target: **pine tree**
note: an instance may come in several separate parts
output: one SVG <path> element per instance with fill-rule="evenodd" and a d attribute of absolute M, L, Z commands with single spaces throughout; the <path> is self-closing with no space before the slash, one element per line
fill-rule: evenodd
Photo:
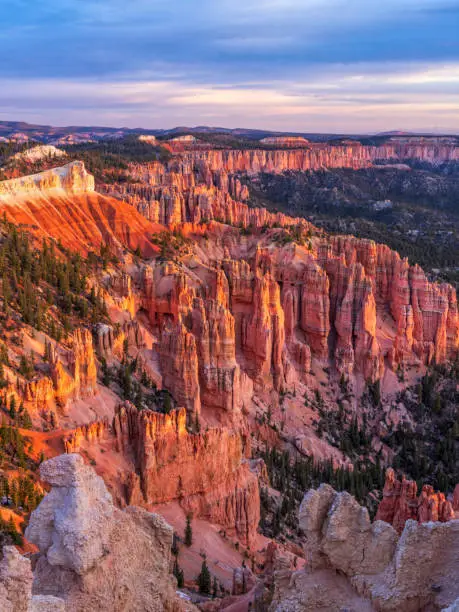
<path fill-rule="evenodd" d="M 179 553 L 178 543 L 178 539 L 176 534 L 174 531 L 171 549 L 171 554 L 175 557 L 177 557 Z"/>
<path fill-rule="evenodd" d="M 434 401 L 433 410 L 435 414 L 440 414 L 442 411 L 442 403 L 441 398 L 439 394 L 437 394 Z"/>
<path fill-rule="evenodd" d="M 196 410 L 195 417 L 195 431 L 196 433 L 200 433 L 201 428 L 200 426 L 200 422 L 198 413 Z"/>
<path fill-rule="evenodd" d="M 166 393 L 164 397 L 164 412 L 165 414 L 169 414 L 171 410 L 171 397 L 169 393 Z"/>
<path fill-rule="evenodd" d="M 178 563 L 178 562 L 177 558 L 174 563 L 173 572 L 173 573 L 177 580 L 177 587 L 179 588 L 183 588 L 184 584 L 184 573 L 182 569 L 180 567 Z"/>
<path fill-rule="evenodd" d="M 201 567 L 201 571 L 197 579 L 200 594 L 201 593 L 206 594 L 210 594 L 212 584 L 211 579 L 211 575 L 207 566 L 205 558 Z"/>
<path fill-rule="evenodd" d="M 111 378 L 109 369 L 105 358 L 103 357 L 101 361 L 102 377 L 102 384 L 105 386 L 109 387 Z"/>
<path fill-rule="evenodd" d="M 188 515 L 186 521 L 185 534 L 184 538 L 184 542 L 187 547 L 190 547 L 192 544 L 193 536 L 192 534 L 191 519 L 190 515 Z"/>
<path fill-rule="evenodd" d="M 9 411 L 10 416 L 13 421 L 16 417 L 16 402 L 14 394 L 13 396 L 11 396 Z"/>
<path fill-rule="evenodd" d="M 25 410 L 22 416 L 22 427 L 25 429 L 32 429 L 32 421 L 29 412 L 26 410 Z"/>

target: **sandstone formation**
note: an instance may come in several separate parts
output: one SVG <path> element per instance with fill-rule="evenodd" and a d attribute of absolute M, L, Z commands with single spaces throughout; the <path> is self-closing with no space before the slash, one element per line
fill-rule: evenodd
<path fill-rule="evenodd" d="M 77 328 L 70 338 L 70 348 L 63 349 L 56 344 L 49 344 L 49 374 L 29 381 L 18 382 L 14 387 L 10 385 L 6 390 L 6 395 L 10 398 L 12 394 L 18 403 L 24 401 L 28 409 L 34 414 L 42 415 L 50 410 L 54 412 L 57 405 L 64 409 L 70 399 L 89 398 L 97 393 L 97 369 L 93 346 L 92 336 L 89 330 L 85 328 Z"/>
<path fill-rule="evenodd" d="M 144 345 L 144 339 L 141 327 L 137 320 L 129 320 L 118 326 L 113 326 L 101 323 L 96 326 L 95 333 L 95 347 L 98 355 L 107 359 L 115 357 L 119 359 L 122 359 L 124 349 L 127 343 L 128 350 L 132 348 L 141 349 Z"/>
<path fill-rule="evenodd" d="M 134 468 L 137 478 L 133 476 L 130 481 L 133 486 L 128 487 L 128 504 L 134 498 L 148 504 L 157 504 L 178 499 L 186 510 L 226 528 L 229 534 L 233 533 L 249 545 L 253 542 L 260 518 L 258 477 L 251 470 L 248 461 L 244 459 L 243 442 L 240 433 L 221 428 L 213 428 L 201 433 L 189 433 L 186 424 L 187 417 L 185 409 L 174 410 L 168 415 L 144 410 L 139 412 L 134 406 L 127 403 L 119 408 L 114 420 L 113 427 L 118 451 L 128 455 L 132 453 L 135 461 Z"/>
<path fill-rule="evenodd" d="M 271 611 L 340 610 L 343 606 L 361 610 L 418 612 L 430 605 L 434 609 L 440 609 L 453 603 L 458 598 L 459 586 L 455 578 L 459 571 L 459 521 L 419 523 L 409 519 L 400 537 L 393 527 L 382 521 L 371 522 L 366 509 L 362 507 L 347 492 L 337 493 L 329 485 L 321 485 L 319 489 L 307 491 L 300 508 L 299 525 L 305 536 L 305 552 L 309 567 L 296 573 L 280 572 L 276 577 L 276 586 Z"/>
<path fill-rule="evenodd" d="M 383 493 L 383 498 L 379 505 L 376 518 L 389 523 L 400 533 L 403 529 L 407 520 L 412 519 L 422 523 L 432 521 L 446 522 L 455 519 L 453 504 L 447 500 L 443 493 L 435 492 L 432 486 L 424 485 L 419 496 L 417 496 L 417 482 L 404 479 L 397 480 L 393 469 L 389 468 L 386 473 L 386 478 Z"/>
<path fill-rule="evenodd" d="M 32 573 L 30 561 L 20 555 L 20 554 L 14 546 L 6 546 L 3 550 L 3 557 L 0 563 L 0 608 L 5 612 L 28 612 L 32 588 Z"/>
<path fill-rule="evenodd" d="M 156 249 L 148 238 L 156 228 L 128 205 L 100 195 L 94 191 L 94 177 L 86 172 L 83 162 L 73 162 L 65 166 L 34 175 L 0 182 L 0 213 L 5 214 L 8 221 L 28 227 L 32 234 L 40 238 L 53 238 L 60 241 L 67 248 L 86 254 L 90 251 L 98 251 L 101 245 L 111 245 L 115 251 L 124 248 L 139 249 L 149 257 Z"/>
<path fill-rule="evenodd" d="M 305 381 L 314 358 L 324 363 L 331 359 L 339 373 L 348 376 L 360 373 L 365 380 L 374 381 L 382 377 L 387 365 L 395 369 L 406 364 L 422 365 L 454 358 L 459 348 L 459 322 L 456 295 L 451 286 L 431 283 L 419 267 L 411 265 L 385 246 L 347 236 L 324 237 L 306 221 L 251 207 L 241 201 L 245 196 L 237 173 L 302 169 L 298 156 L 313 155 L 323 164 L 362 163 L 377 153 L 355 145 L 303 150 L 198 150 L 176 155 L 166 166 L 158 162 L 134 166 L 129 170 L 135 182 L 119 183 L 111 187 L 154 221 L 188 229 L 205 254 L 210 250 L 204 228 L 212 218 L 231 225 L 211 224 L 213 247 L 217 255 L 208 266 L 201 261 L 195 271 L 172 263 L 144 266 L 141 294 L 137 299 L 129 273 L 123 272 L 110 276 L 109 285 L 115 304 L 134 318 L 141 307 L 147 312 L 151 325 L 158 326 L 160 366 L 164 387 L 172 389 L 177 403 L 186 407 L 190 413 L 198 413 L 203 409 L 218 409 L 220 422 L 236 422 L 253 387 L 281 390 L 296 377 Z M 100 328 L 97 343 L 102 357 L 118 354 L 128 334 L 133 345 L 142 345 L 134 322 L 124 334 Z M 54 235 L 61 237 L 62 226 L 43 218 L 44 205 L 29 215 L 23 202 L 19 211 L 10 205 L 5 212 L 17 221 L 45 227 L 50 223 Z M 131 210 L 129 224 L 110 219 L 111 234 L 106 241 L 133 246 L 134 226 L 141 217 Z M 276 246 L 282 229 L 299 225 L 307 244 Z M 144 249 L 148 249 L 150 225 L 144 220 L 140 224 Z M 33 177 L 27 182 L 40 185 L 43 194 L 50 193 L 46 177 L 39 180 Z M 30 391 L 40 405 L 46 402 L 46 388 Z M 86 238 L 69 236 L 85 229 L 72 227 L 66 240 L 88 243 Z M 84 181 L 72 178 L 70 193 L 84 187 Z M 233 226 L 251 227 L 255 234 L 243 235 Z M 114 200 L 86 194 L 83 199 L 94 197 L 111 206 Z M 106 236 L 106 227 L 96 230 L 98 236 Z M 404 153 L 394 149 L 385 153 L 396 156 Z M 104 215 L 97 213 L 99 227 Z M 125 206 L 118 202 L 116 214 Z M 391 320 L 382 325 L 389 311 Z"/>
<path fill-rule="evenodd" d="M 455 357 L 459 347 L 459 322 L 456 295 L 451 286 L 431 283 L 418 266 L 411 266 L 386 246 L 348 236 L 324 237 L 306 221 L 248 206 L 243 201 L 247 196 L 240 183 L 239 174 L 304 169 L 314 159 L 313 168 L 367 164 L 377 158 L 404 159 L 413 152 L 395 144 L 381 150 L 353 143 L 337 147 L 321 147 L 304 150 L 197 150 L 175 155 L 167 165 L 156 163 L 131 166 L 130 173 L 135 182 L 106 186 L 108 193 L 127 199 L 150 219 L 176 227 L 189 227 L 199 241 L 202 234 L 201 223 L 214 233 L 214 240 L 227 246 L 214 264 L 215 273 L 224 279 L 224 292 L 219 294 L 216 281 L 205 275 L 168 271 L 155 268 L 145 278 L 145 307 L 152 323 L 162 325 L 166 317 L 172 317 L 175 327 L 168 323 L 163 332 L 161 354 L 166 386 L 176 378 L 178 402 L 192 411 L 198 411 L 212 400 L 218 407 L 238 409 L 244 400 L 241 382 L 246 374 L 256 388 L 267 384 L 281 390 L 295 370 L 302 379 L 308 374 L 313 358 L 326 362 L 331 358 L 339 373 L 348 376 L 360 373 L 366 381 L 375 381 L 382 377 L 388 364 L 393 370 L 406 364 L 427 365 Z M 224 318 L 234 318 L 234 337 L 232 341 L 232 324 L 227 324 L 228 341 L 235 346 L 236 362 L 221 369 L 206 358 L 209 353 L 200 349 L 199 328 L 188 323 L 195 300 L 211 285 L 210 298 L 230 311 Z M 300 226 L 309 240 L 309 248 L 272 247 L 279 236 L 279 227 Z M 208 223 L 212 220 L 255 231 L 253 236 L 239 236 L 237 230 Z M 204 303 L 200 310 L 218 311 L 217 304 Z M 190 368 L 178 356 L 187 354 Z M 389 310 L 392 320 L 382 325 Z M 271 246 L 259 249 L 262 241 Z M 454 146 L 450 155 L 456 155 Z"/>
<path fill-rule="evenodd" d="M 99 421 L 95 421 L 78 427 L 64 438 L 64 448 L 66 453 L 75 453 L 79 452 L 82 442 L 85 441 L 91 443 L 100 441 L 105 436 L 109 429 L 109 425 L 108 420 L 103 420 Z"/>
<path fill-rule="evenodd" d="M 93 396 L 96 392 L 97 378 L 97 371 L 93 347 L 92 336 L 89 330 L 84 328 L 79 328 L 74 333 L 72 337 L 72 347 L 66 356 L 66 363 L 65 366 L 55 347 L 51 347 L 51 355 L 50 359 L 51 371 L 51 376 L 54 386 L 56 399 L 61 406 L 65 406 L 67 402 L 70 398 L 76 399 Z"/>
<path fill-rule="evenodd" d="M 271 146 L 275 146 L 279 148 L 290 147 L 303 147 L 309 145 L 309 141 L 302 137 L 297 137 L 291 136 L 287 137 L 279 136 L 275 136 L 273 137 L 267 137 L 260 140 L 260 144 L 265 145 Z"/>
<path fill-rule="evenodd" d="M 83 461 L 78 454 L 61 455 L 44 463 L 40 467 L 41 477 L 53 487 L 32 515 L 25 536 L 39 547 L 40 553 L 34 567 L 33 594 L 61 596 L 67 609 L 77 612 L 92 609 L 106 611 L 145 610 L 178 612 L 186 607 L 175 594 L 174 581 L 169 572 L 173 531 L 161 517 L 131 506 L 123 512 L 115 508 L 102 480 Z"/>
<path fill-rule="evenodd" d="M 57 192 L 61 191 L 75 195 L 94 191 L 94 177 L 86 171 L 83 162 L 75 161 L 64 166 L 32 175 L 0 182 L 0 204 L 3 198 L 10 198 L 14 197 L 15 200 L 32 195 L 39 195 L 44 192 Z"/>
<path fill-rule="evenodd" d="M 25 402 L 32 407 L 33 412 L 38 413 L 47 409 L 53 404 L 55 397 L 55 390 L 52 379 L 47 376 L 45 377 L 30 381 L 26 383 L 23 394 Z"/>

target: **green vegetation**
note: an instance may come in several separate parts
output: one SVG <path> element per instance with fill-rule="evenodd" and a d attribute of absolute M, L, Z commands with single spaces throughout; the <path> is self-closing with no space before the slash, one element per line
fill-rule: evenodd
<path fill-rule="evenodd" d="M 208 595 L 211 593 L 212 581 L 211 575 L 209 570 L 205 559 L 204 559 L 201 567 L 201 571 L 197 578 L 198 588 L 199 586 L 199 592 L 203 594 Z"/>
<path fill-rule="evenodd" d="M 179 230 L 174 230 L 173 232 L 163 231 L 153 235 L 151 238 L 152 243 L 158 246 L 160 250 L 160 258 L 165 261 L 173 260 L 174 262 L 178 258 L 186 253 L 190 241 L 186 238 L 183 235 Z"/>
<path fill-rule="evenodd" d="M 384 166 L 355 170 L 346 168 L 301 172 L 287 172 L 277 175 L 260 173 L 255 181 L 248 177 L 243 178 L 249 187 L 251 202 L 257 206 L 263 206 L 274 212 L 280 211 L 293 216 L 302 216 L 331 233 L 343 234 L 349 233 L 362 238 L 368 238 L 387 245 L 409 259 L 410 263 L 419 263 L 425 270 L 440 269 L 435 274 L 440 278 L 454 282 L 459 281 L 457 266 L 459 259 L 459 216 L 457 206 L 459 194 L 459 164 L 448 166 L 439 166 L 412 164 L 412 172 L 397 168 Z M 390 199 L 391 205 L 379 209 L 374 203 Z"/>
<path fill-rule="evenodd" d="M 193 540 L 193 536 L 191 524 L 191 519 L 190 515 L 187 515 L 186 522 L 185 532 L 184 537 L 184 542 L 187 547 L 191 547 Z"/>
<path fill-rule="evenodd" d="M 459 480 L 459 392 L 457 388 L 457 382 L 459 378 L 459 362 L 452 364 L 434 366 L 422 379 L 421 383 L 400 393 L 397 402 L 402 402 L 416 425 L 412 426 L 409 421 L 402 421 L 395 430 L 388 433 L 384 440 L 395 452 L 393 466 L 418 482 L 419 489 L 426 482 L 442 492 L 450 492 Z"/>
<path fill-rule="evenodd" d="M 3 549 L 3 546 L 12 544 L 20 546 L 23 544 L 23 538 L 21 534 L 17 531 L 14 520 L 11 514 L 9 521 L 4 520 L 0 515 L 0 545 Z"/>
<path fill-rule="evenodd" d="M 270 496 L 267 488 L 261 488 L 261 518 L 260 525 L 262 532 L 271 537 L 294 537 L 297 531 L 298 523 L 298 509 L 305 492 L 309 489 L 318 487 L 322 483 L 327 483 L 339 491 L 348 491 L 362 504 L 368 508 L 370 515 L 375 516 L 378 500 L 377 492 L 382 489 L 384 482 L 384 470 L 377 456 L 375 462 L 369 461 L 356 461 L 353 466 L 348 468 L 344 467 L 335 468 L 332 461 L 317 462 L 310 458 L 297 457 L 293 460 L 288 451 L 281 452 L 273 448 L 267 448 L 260 455 L 265 462 L 272 487 L 281 493 L 279 500 Z"/>
<path fill-rule="evenodd" d="M 165 414 L 169 414 L 174 406 L 174 400 L 167 389 L 158 390 L 155 383 L 148 375 L 145 370 L 139 368 L 138 359 L 130 359 L 128 353 L 127 341 L 125 340 L 124 353 L 120 364 L 109 367 L 105 359 L 101 359 L 101 380 L 104 385 L 112 389 L 125 400 L 128 400 L 136 406 L 138 410 L 146 409 Z"/>
<path fill-rule="evenodd" d="M 9 479 L 0 474 L 0 499 L 4 499 L 8 501 L 8 507 L 27 512 L 30 512 L 36 508 L 44 497 L 41 491 L 29 476 L 20 476 Z"/>
<path fill-rule="evenodd" d="M 177 580 L 177 586 L 179 589 L 184 587 L 184 574 L 183 570 L 182 570 L 179 565 L 177 557 L 174 562 L 173 571 L 173 573 Z"/>
<path fill-rule="evenodd" d="M 42 330 L 58 341 L 73 330 L 72 319 L 85 320 L 93 323 L 106 320 L 107 313 L 103 298 L 93 289 L 87 292 L 87 278 L 89 273 L 96 266 L 104 263 L 104 252 L 100 258 L 95 255 L 85 261 L 79 254 L 69 252 L 63 246 L 52 241 L 44 240 L 40 248 L 33 248 L 31 237 L 3 218 L 0 227 L 0 268 L 2 307 L 4 320 L 13 311 L 18 311 L 24 323 L 32 326 L 38 331 Z M 28 379 L 33 374 L 33 368 L 27 357 L 22 357 L 20 367 L 20 373 Z"/>
<path fill-rule="evenodd" d="M 11 177 L 13 168 L 16 174 L 25 175 L 39 172 L 75 160 L 83 161 L 88 171 L 95 176 L 96 181 L 103 183 L 122 183 L 131 181 L 128 171 L 129 163 L 143 163 L 157 161 L 167 162 L 171 156 L 170 151 L 161 145 L 155 146 L 138 140 L 138 136 L 134 134 L 119 139 L 107 140 L 91 143 L 84 143 L 64 146 L 68 157 L 57 162 L 55 158 L 44 159 L 34 164 L 18 161 L 11 162 L 7 161 L 13 154 L 30 148 L 30 144 L 19 145 L 15 143 L 0 143 L 0 164 L 6 162 L 6 167 L 0 169 L 0 181 Z"/>

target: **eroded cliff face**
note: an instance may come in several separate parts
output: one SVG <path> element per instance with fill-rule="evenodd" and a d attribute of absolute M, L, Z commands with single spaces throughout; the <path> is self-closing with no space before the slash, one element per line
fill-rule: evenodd
<path fill-rule="evenodd" d="M 324 363 L 331 360 L 340 374 L 351 376 L 358 374 L 373 382 L 382 377 L 387 367 L 397 370 L 400 366 L 439 363 L 456 356 L 459 346 L 459 324 L 455 291 L 450 286 L 430 283 L 419 267 L 410 265 L 387 247 L 349 236 L 327 237 L 302 219 L 271 213 L 261 208 L 252 208 L 243 202 L 248 196 L 237 175 L 245 173 L 296 171 L 326 167 L 361 167 L 378 160 L 428 159 L 442 161 L 457 158 L 457 148 L 448 144 L 419 145 L 392 143 L 382 147 L 367 147 L 351 144 L 335 147 L 322 145 L 293 150 L 195 150 L 178 154 L 166 165 L 158 163 L 132 166 L 130 172 L 135 182 L 105 188 L 127 199 L 151 219 L 185 230 L 200 245 L 199 264 L 192 270 L 173 270 L 170 266 L 145 271 L 144 305 L 153 324 L 162 326 L 169 319 L 162 339 L 161 357 L 166 385 L 176 378 L 177 400 L 191 411 L 198 411 L 207 404 L 239 411 L 245 392 L 239 383 L 246 375 L 255 389 L 269 385 L 279 390 L 296 377 L 305 380 L 314 358 Z M 217 334 L 215 326 L 194 327 L 189 323 L 195 297 L 215 300 L 200 309 L 215 312 L 221 306 L 228 310 L 225 321 L 235 320 L 224 331 L 227 341 L 235 346 L 236 364 L 220 366 L 201 345 L 200 334 Z M 310 248 L 279 247 L 280 227 L 299 226 Z M 219 290 L 215 279 L 201 268 L 203 256 L 208 256 L 214 273 L 224 279 L 224 291 Z M 251 228 L 241 236 L 233 227 Z M 187 367 L 179 356 L 187 355 Z"/>
<path fill-rule="evenodd" d="M 236 422 L 253 389 L 284 389 L 296 379 L 307 383 L 313 359 L 325 366 L 331 361 L 340 375 L 348 377 L 361 375 L 366 382 L 381 379 L 388 367 L 394 370 L 409 364 L 420 366 L 454 359 L 459 347 L 459 321 L 455 291 L 448 285 L 431 283 L 418 266 L 413 266 L 383 245 L 346 236 L 327 238 L 313 236 L 309 247 L 292 244 L 277 246 L 276 239 L 283 230 L 274 228 L 242 238 L 237 230 L 226 227 L 212 241 L 198 233 L 192 234 L 200 253 L 198 258 L 183 266 L 167 263 L 144 268 L 140 281 L 141 295 L 137 302 L 147 313 L 151 324 L 160 332 L 159 355 L 164 385 L 172 390 L 177 402 L 194 414 L 210 408 L 224 422 Z"/>
<path fill-rule="evenodd" d="M 56 408 L 65 409 L 69 400 L 89 398 L 97 394 L 97 368 L 91 332 L 86 328 L 79 328 L 71 335 L 67 348 L 50 342 L 48 346 L 49 360 L 47 368 L 50 374 L 21 383 L 17 381 L 16 385 L 6 387 L 6 397 L 14 396 L 18 404 L 23 401 L 28 409 L 35 415 L 42 414 L 51 411 L 55 412 Z"/>
<path fill-rule="evenodd" d="M 400 533 L 403 529 L 407 520 L 412 519 L 422 523 L 432 521 L 447 522 L 456 518 L 455 514 L 454 501 L 448 501 L 443 493 L 434 491 L 433 487 L 429 485 L 424 485 L 418 497 L 416 482 L 404 479 L 400 481 L 396 479 L 394 471 L 390 468 L 386 473 L 386 479 L 383 491 L 383 498 L 378 507 L 376 520 L 382 520 L 390 524 Z"/>
<path fill-rule="evenodd" d="M 409 266 L 407 259 L 402 260 L 398 254 L 384 245 L 380 245 L 368 240 L 360 240 L 347 236 L 331 238 L 331 249 L 334 257 L 342 256 L 347 266 L 359 263 L 363 266 L 366 275 L 371 283 L 371 301 L 375 300 L 381 313 L 384 307 L 389 309 L 395 324 L 395 338 L 388 354 L 389 361 L 394 365 L 416 359 L 428 365 L 434 361 L 439 363 L 454 356 L 457 352 L 459 345 L 459 331 L 456 293 L 450 285 L 431 283 L 419 266 Z M 325 255 L 327 261 L 330 253 L 328 249 Z M 371 317 L 372 304 L 367 315 Z"/>
<path fill-rule="evenodd" d="M 129 206 L 116 200 L 101 195 L 94 190 L 94 177 L 86 171 L 83 162 L 77 161 L 33 175 L 0 182 L 0 211 L 8 221 L 27 227 L 30 232 L 39 238 L 49 238 L 61 241 L 64 246 L 74 251 L 86 254 L 108 244 L 116 251 L 121 252 L 126 247 L 134 249 L 138 248 L 147 256 L 154 254 L 155 248 L 149 240 L 151 233 L 158 229 Z"/>
<path fill-rule="evenodd" d="M 92 247 L 117 239 L 120 261 L 96 277 L 112 318 L 111 324 L 98 324 L 95 335 L 98 355 L 114 363 L 134 355 L 140 370 L 149 368 L 159 389 L 168 388 L 180 409 L 166 415 L 125 405 L 116 413 L 112 432 L 104 420 L 87 423 L 65 437 L 66 451 L 88 450 L 86 446 L 115 443 L 122 467 L 118 475 L 125 501 L 151 505 L 178 500 L 184 510 L 221 525 L 244 542 L 252 544 L 259 519 L 258 481 L 245 457 L 251 425 L 258 435 L 258 418 L 289 391 L 300 389 L 303 398 L 321 387 L 315 377 L 330 369 L 335 380 L 342 374 L 360 385 L 380 379 L 387 371 L 409 363 L 418 367 L 456 357 L 459 345 L 459 324 L 455 292 L 450 286 L 430 283 L 419 267 L 412 266 L 387 247 L 349 236 L 326 236 L 307 222 L 249 207 L 243 200 L 248 196 L 234 172 L 247 162 L 228 157 L 221 168 L 223 152 L 215 151 L 215 159 L 208 152 L 184 154 L 167 165 L 153 164 L 132 168 L 141 183 L 114 186 L 150 218 L 169 225 L 159 228 L 146 221 L 131 205 L 93 194 L 105 204 L 99 209 L 92 198 L 83 196 L 101 234 L 93 240 L 82 219 L 71 232 L 81 233 Z M 76 331 L 70 347 L 54 346 L 49 358 L 50 376 L 26 384 L 23 394 L 38 411 L 55 401 L 64 408 L 70 399 L 90 398 L 96 391 L 97 373 L 91 334 L 87 329 Z M 49 234 L 61 237 L 51 222 L 46 199 L 32 197 L 30 203 L 4 207 L 15 221 L 22 222 L 24 210 L 33 211 L 28 221 L 41 223 Z M 278 172 L 298 151 L 251 153 L 250 168 L 257 172 L 268 166 Z M 146 245 L 152 238 L 166 249 L 180 231 L 182 247 L 167 257 L 155 247 L 141 258 L 120 248 L 134 248 L 133 234 L 142 235 Z M 445 517 L 448 510 L 430 507 L 434 494 L 426 490 L 422 517 Z M 69 220 L 73 213 L 69 203 L 81 202 L 79 195 L 61 202 Z M 100 212 L 109 200 L 113 215 Z M 276 442 L 282 437 L 272 429 L 269 440 Z M 367 163 L 367 159 L 356 157 L 353 164 Z M 309 426 L 301 420 L 299 435 Z M 291 430 L 283 435 L 293 441 Z"/>
<path fill-rule="evenodd" d="M 171 226 L 187 223 L 195 224 L 211 220 L 218 220 L 232 225 L 246 227 L 251 226 L 260 228 L 268 224 L 277 224 L 281 226 L 293 223 L 308 227 L 309 225 L 304 218 L 292 219 L 282 213 L 272 213 L 263 208 L 252 208 L 245 203 L 249 197 L 248 187 L 241 184 L 240 179 L 230 175 L 230 171 L 223 167 L 217 168 L 199 159 L 176 157 L 167 167 L 159 163 L 130 166 L 131 183 L 126 184 L 104 185 L 99 186 L 102 192 L 125 200 L 137 208 L 139 212 L 153 222 Z"/>
<path fill-rule="evenodd" d="M 459 569 L 459 521 L 419 523 L 409 519 L 400 537 L 393 527 L 382 521 L 371 522 L 366 509 L 362 507 L 346 492 L 338 493 L 327 485 L 321 485 L 319 489 L 307 491 L 300 508 L 299 525 L 304 534 L 307 568 L 293 573 L 287 570 L 276 574 L 273 602 L 270 608 L 273 612 L 331 610 L 338 609 L 344 605 L 359 610 L 398 611 L 417 612 L 431 605 L 433 609 L 440 609 L 454 603 L 459 594 L 456 576 Z"/>
<path fill-rule="evenodd" d="M 356 169 L 371 165 L 375 160 L 392 160 L 403 161 L 413 159 L 427 161 L 432 163 L 459 160 L 459 148 L 452 144 L 417 145 L 401 143 L 383 145 L 378 147 L 361 145 L 357 143 L 353 144 L 337 145 L 315 144 L 311 143 L 306 147 L 294 150 L 255 150 L 218 150 L 196 151 L 184 155 L 185 159 L 191 163 L 199 162 L 207 167 L 212 171 L 224 170 L 230 174 L 239 173 L 257 174 L 261 172 L 270 173 L 278 173 L 288 170 L 298 171 L 317 170 L 324 168 L 337 168 L 344 167 Z"/>
<path fill-rule="evenodd" d="M 120 406 L 114 420 L 113 427 L 117 451 L 128 455 L 133 452 L 135 475 L 128 479 L 132 486 L 127 491 L 127 503 L 140 498 L 149 505 L 179 500 L 185 510 L 222 526 L 249 545 L 253 543 L 260 517 L 258 477 L 250 469 L 249 461 L 244 458 L 244 444 L 240 433 L 226 428 L 212 428 L 200 433 L 190 433 L 186 426 L 187 418 L 185 409 L 174 410 L 168 415 L 147 411 L 139 411 L 128 403 Z"/>
<path fill-rule="evenodd" d="M 97 372 L 91 332 L 87 329 L 82 328 L 75 331 L 72 337 L 72 348 L 65 355 L 61 356 L 53 345 L 51 346 L 50 355 L 51 376 L 57 402 L 64 408 L 70 398 L 76 399 L 89 397 L 95 394 L 97 389 Z"/>
<path fill-rule="evenodd" d="M 64 166 L 32 175 L 0 182 L 0 202 L 6 198 L 14 199 L 16 200 L 26 196 L 40 195 L 47 192 L 60 191 L 70 194 L 75 195 L 83 193 L 89 193 L 94 191 L 94 177 L 86 171 L 83 162 L 75 161 Z"/>
<path fill-rule="evenodd" d="M 65 436 L 63 440 L 65 452 L 68 453 L 79 453 L 82 443 L 85 441 L 91 444 L 96 443 L 100 441 L 110 433 L 110 426 L 108 419 L 104 419 L 85 424 L 77 428 Z"/>

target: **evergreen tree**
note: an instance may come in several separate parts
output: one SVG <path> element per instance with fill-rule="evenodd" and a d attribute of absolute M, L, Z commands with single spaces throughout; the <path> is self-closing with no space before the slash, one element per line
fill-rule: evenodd
<path fill-rule="evenodd" d="M 177 580 L 177 587 L 179 588 L 183 588 L 184 586 L 184 573 L 182 569 L 180 567 L 176 558 L 175 560 L 173 569 L 173 573 Z"/>
<path fill-rule="evenodd" d="M 167 391 L 164 397 L 164 405 L 163 403 L 164 412 L 165 414 L 169 414 L 171 411 L 172 406 L 171 403 L 171 397 L 169 393 Z"/>
<path fill-rule="evenodd" d="M 191 523 L 191 519 L 190 515 L 188 515 L 186 521 L 185 533 L 184 538 L 184 542 L 187 547 L 191 547 L 193 539 Z"/>
<path fill-rule="evenodd" d="M 201 571 L 197 579 L 200 594 L 201 593 L 209 595 L 211 591 L 212 582 L 211 579 L 211 575 L 207 566 L 205 558 L 201 567 Z"/>

